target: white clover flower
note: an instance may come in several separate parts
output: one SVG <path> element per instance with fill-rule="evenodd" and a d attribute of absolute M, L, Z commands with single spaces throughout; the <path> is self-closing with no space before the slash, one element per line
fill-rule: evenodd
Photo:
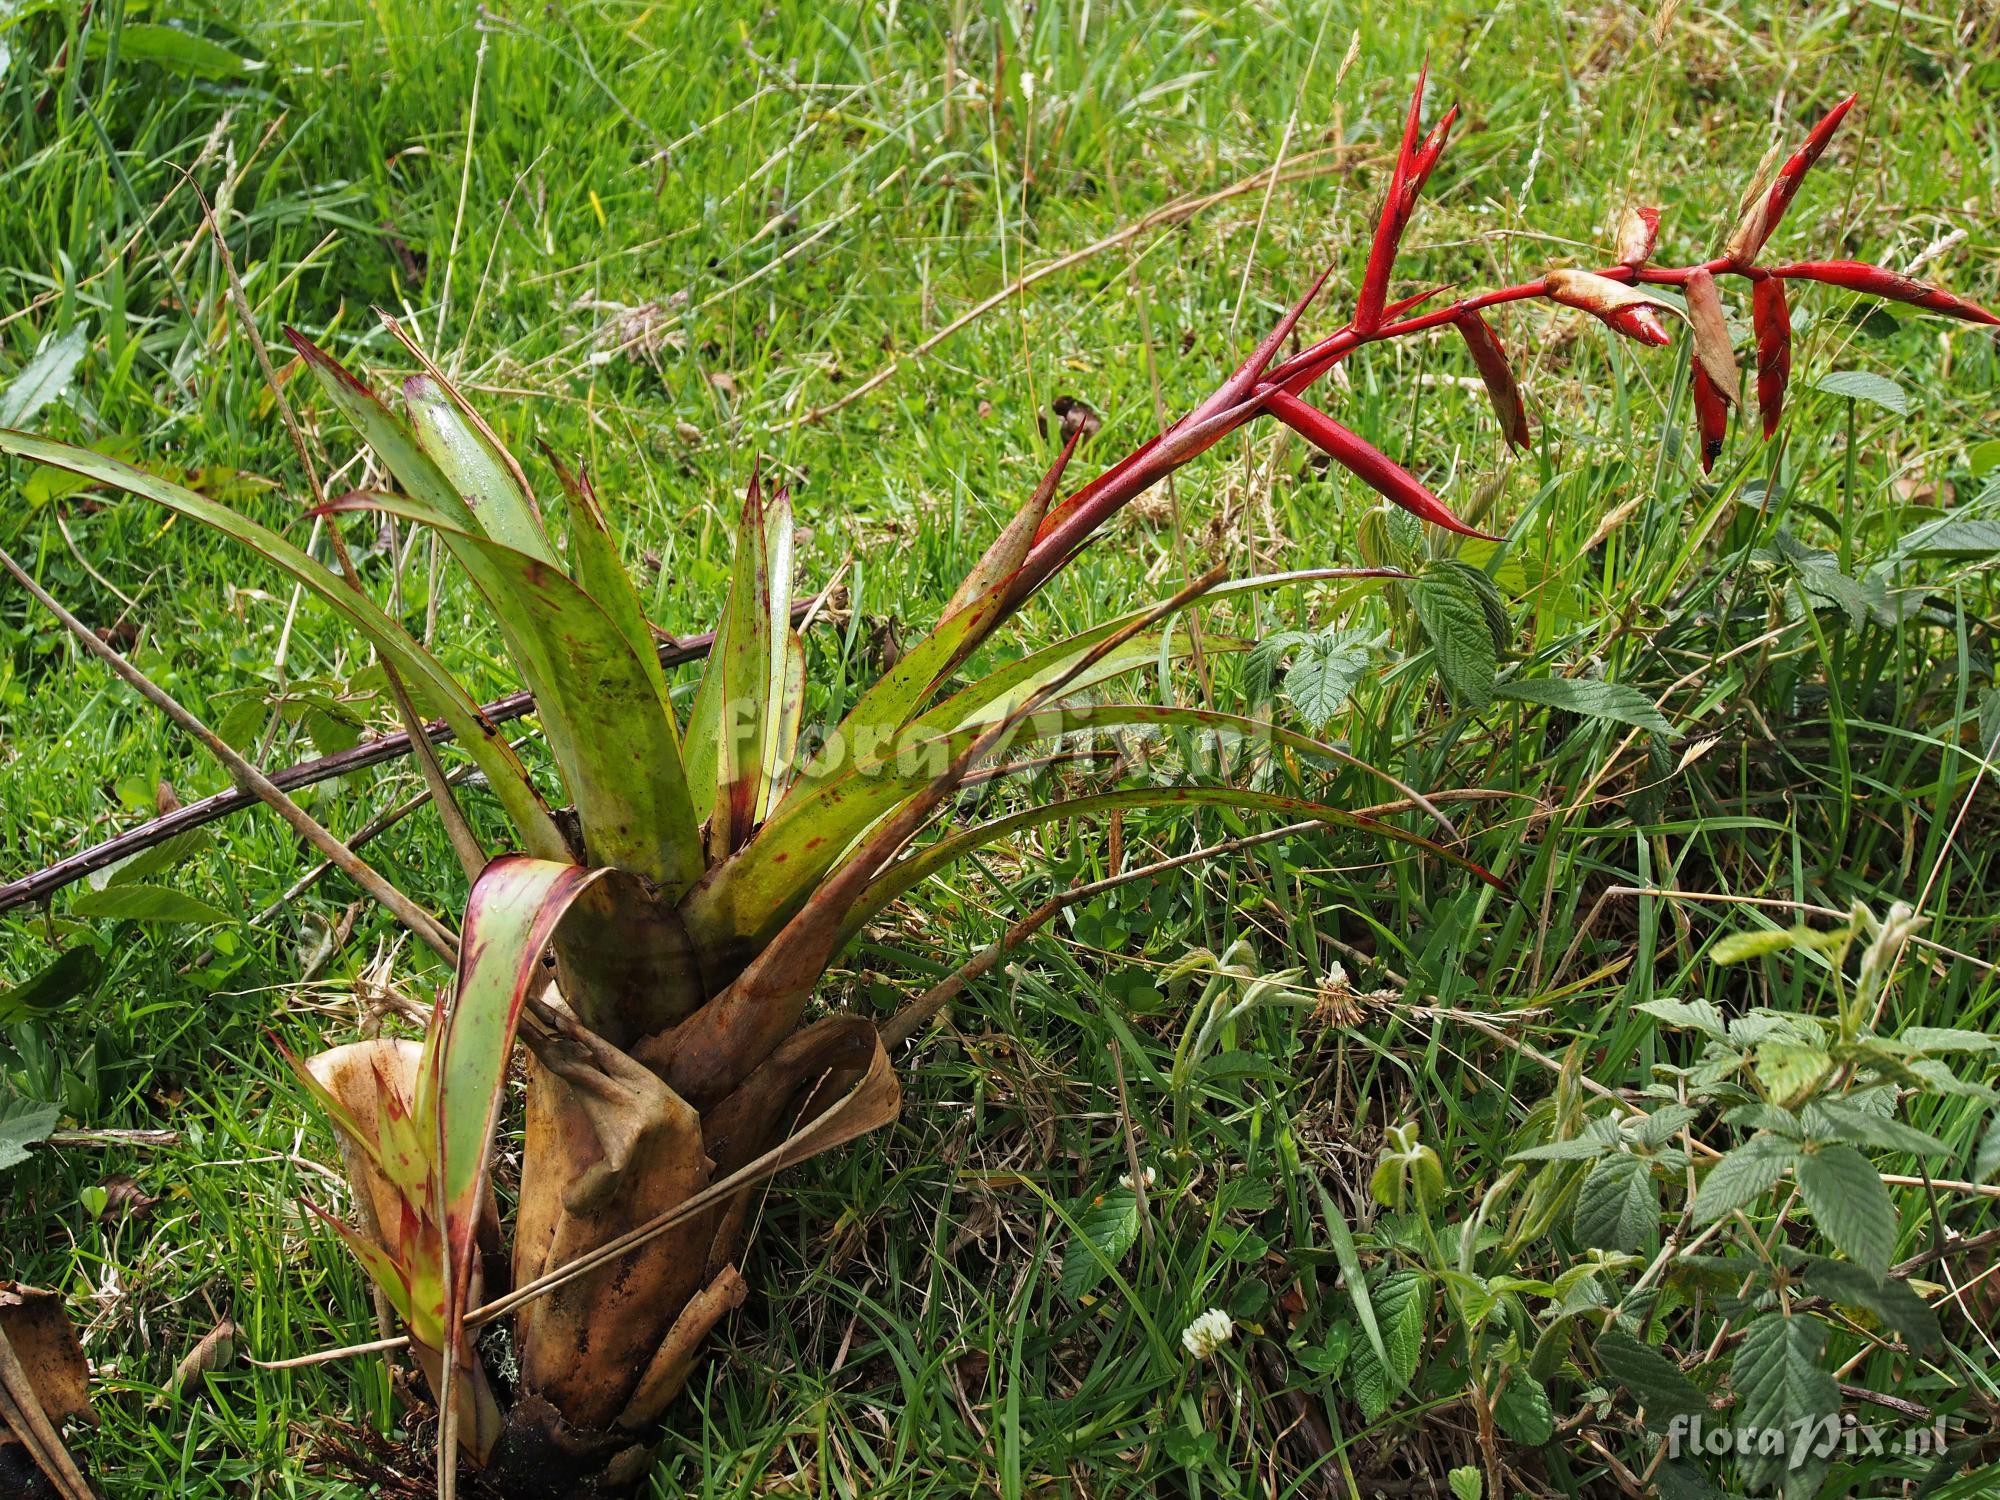
<path fill-rule="evenodd" d="M 1147 1189 L 1151 1189 L 1157 1183 L 1157 1173 L 1155 1168 L 1148 1166 L 1143 1171 L 1142 1177 L 1144 1185 Z M 1120 1187 L 1130 1190 L 1134 1187 L 1134 1179 L 1131 1173 L 1120 1174 L 1118 1181 Z"/>
<path fill-rule="evenodd" d="M 1208 1359 L 1232 1339 L 1234 1323 L 1228 1313 L 1220 1309 L 1211 1308 L 1196 1318 L 1182 1331 L 1182 1342 L 1188 1352 L 1197 1359 Z"/>

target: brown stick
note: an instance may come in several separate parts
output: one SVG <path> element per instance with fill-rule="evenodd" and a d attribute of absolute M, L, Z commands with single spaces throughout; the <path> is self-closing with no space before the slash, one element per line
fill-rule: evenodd
<path fill-rule="evenodd" d="M 391 884 L 302 808 L 267 776 L 52 597 L 5 551 L 0 549 L 0 564 L 92 653 L 218 759 L 245 794 L 270 806 L 303 838 L 448 962 L 457 961 L 457 940 L 434 917 Z"/>

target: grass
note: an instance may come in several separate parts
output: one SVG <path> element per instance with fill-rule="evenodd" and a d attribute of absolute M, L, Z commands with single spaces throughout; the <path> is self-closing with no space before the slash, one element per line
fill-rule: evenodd
<path fill-rule="evenodd" d="M 84 46 L 57 7 L 0 12 L 0 389 L 46 343 L 87 341 L 74 383 L 34 421 L 298 510 L 299 476 L 204 233 L 195 185 L 213 201 L 266 336 L 288 321 L 384 370 L 398 364 L 371 304 L 412 323 L 519 438 L 588 457 L 669 630 L 703 629 L 726 580 L 727 518 L 755 450 L 777 459 L 799 491 L 806 579 L 845 578 L 853 617 L 813 639 L 835 698 L 866 679 L 895 620 L 926 621 L 1052 452 L 1036 415 L 1069 394 L 1106 414 L 1100 449 L 1188 406 L 1330 255 L 1351 288 L 1407 89 L 1421 60 L 1471 116 L 1413 228 L 1405 274 L 1497 285 L 1603 245 L 1620 202 L 1661 202 L 1674 257 L 1717 243 L 1757 160 L 1846 90 L 1864 103 L 1780 231 L 1788 247 L 1907 264 L 1988 305 L 2000 300 L 2000 127 L 1993 23 L 1877 4 L 1682 6 L 1127 6 L 564 5 L 496 10 L 385 0 L 373 5 L 104 6 Z M 1538 422 L 1538 448 L 1510 461 L 1456 344 L 1405 340 L 1353 362 L 1336 414 L 1518 537 L 1500 576 L 1525 670 L 1626 681 L 1661 701 L 1678 739 L 1514 702 L 1461 713 L 1439 694 L 1419 635 L 1383 602 L 1293 591 L 1212 625 L 1242 638 L 1347 620 L 1390 639 L 1333 732 L 1415 786 L 1490 792 L 1453 810 L 1514 901 L 1358 840 L 1305 836 L 1087 905 L 974 991 L 908 1061 L 909 1104 L 896 1131 L 793 1172 L 766 1205 L 749 1306 L 724 1328 L 661 1456 L 658 1494 L 1334 1494 L 1481 1461 L 1449 1317 L 1397 1407 L 1370 1421 L 1346 1377 L 1291 1358 L 1352 1321 L 1338 1269 L 1347 1225 L 1371 1268 L 1432 1264 L 1415 1224 L 1368 1196 L 1384 1128 L 1411 1119 L 1445 1164 L 1453 1228 L 1498 1178 L 1567 1056 L 1604 1090 L 1633 1091 L 1685 1050 L 1638 1007 L 1667 996 L 1826 1013 L 1823 964 L 1717 965 L 1714 940 L 1789 917 L 1618 888 L 1924 910 L 1934 942 L 1903 967 L 1887 1021 L 1995 1032 L 1992 792 L 1978 753 L 1994 680 L 1992 553 L 1913 553 L 1912 529 L 1993 484 L 2000 353 L 1989 333 L 1826 294 L 1803 297 L 1792 416 L 1771 448 L 1740 431 L 1703 481 L 1680 366 L 1542 309 L 1504 320 Z M 360 1495 L 326 1445 L 372 1450 L 403 1415 L 382 1361 L 216 1374 L 195 1394 L 162 1394 L 180 1358 L 223 1316 L 264 1361 L 370 1336 L 363 1279 L 299 1204 L 337 1201 L 333 1146 L 270 1045 L 353 1033 L 372 984 L 422 968 L 352 890 L 326 881 L 267 921 L 208 927 L 8 917 L 0 973 L 24 978 L 81 929 L 115 933 L 107 978 L 74 1008 L 0 1032 L 0 1074 L 80 1128 L 169 1127 L 172 1147 L 54 1147 L 6 1175 L 0 1272 L 68 1293 L 98 1375 L 100 1428 L 78 1444 L 114 1495 Z M 278 700 L 261 748 L 284 764 L 382 718 L 349 641 L 235 552 L 141 508 L 63 495 L 18 466 L 5 480 L 0 542 L 211 722 L 242 701 Z M 4 869 L 16 875 L 224 781 L 12 589 L 0 598 Z M 1263 428 L 1179 477 L 1168 505 L 1128 519 L 1030 612 L 1028 635 L 1080 627 L 1225 557 L 1240 571 L 1358 560 L 1370 495 Z M 853 954 L 828 999 L 888 1007 L 949 969 L 1058 884 L 1108 869 L 1106 831 L 1079 825 L 920 891 Z M 1847 1381 L 1990 1423 L 1996 1389 L 1977 1291 L 1945 1315 L 1949 1352 L 1910 1368 L 1854 1330 L 1835 1335 Z M 275 821 L 247 815 L 163 879 L 232 913 L 263 909 L 305 866 Z M 1241 942 L 1259 973 L 1296 972 L 1192 1071 L 1173 1063 L 1202 980 L 1167 967 Z M 1522 1472 L 1551 1493 L 1619 1493 L 1595 1437 L 1643 1470 L 1641 1443 L 1575 1379 L 1557 1415 L 1590 1414 Z M 1283 159 L 1292 173 L 1076 262 L 912 359 L 921 342 L 1026 271 Z M 1136 1246 L 1080 1300 L 1058 1274 L 1134 1160 L 1156 1171 Z M 1899 1259 L 1996 1223 L 1990 1196 L 1898 1186 Z M 448 910 L 464 884 L 435 824 L 419 817 L 382 839 L 379 860 Z M 420 558 L 405 578 L 405 618 L 440 612 L 454 660 L 494 696 L 510 690 L 458 595 L 429 599 Z M 1971 1178 L 1988 1103 L 1925 1096 L 1910 1116 L 1951 1150 L 1932 1175 Z M 319 788 L 315 814 L 351 830 L 413 790 L 412 770 Z M 144 60 L 170 19 L 260 66 L 219 79 Z M 1210 813 L 1122 830 L 1133 858 L 1243 831 Z M 1218 1363 L 1190 1364 L 1179 1331 L 1211 1305 L 1245 1328 Z M 90 1187 L 120 1171 L 160 1200 L 147 1216 L 95 1221 Z M 1907 412 L 1813 389 L 1836 369 L 1893 376 Z M 1523 1251 L 1523 1276 L 1575 1258 L 1560 1227 Z M 900 359 L 894 377 L 820 421 L 802 420 Z M 1886 1494 L 1891 1470 L 1862 1465 L 1827 1482 Z M 1314 778 L 1331 799 L 1378 800 L 1361 777 Z M 1850 562 L 1842 585 L 1784 537 Z M 1715 1316 L 1676 1288 L 1655 1316 Z M 1213 691 L 1241 698 L 1239 664 L 1219 657 Z M 1328 1007 L 1338 964 L 1367 995 Z"/>

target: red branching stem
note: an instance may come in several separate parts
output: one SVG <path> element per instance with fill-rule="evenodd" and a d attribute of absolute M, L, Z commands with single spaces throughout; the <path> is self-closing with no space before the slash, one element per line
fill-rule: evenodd
<path fill-rule="evenodd" d="M 1263 412 L 1279 392 L 1297 398 L 1346 357 L 1367 344 L 1429 332 L 1494 307 L 1547 297 L 1546 277 L 1473 295 L 1403 317 L 1400 313 L 1438 295 L 1436 288 L 1384 309 L 1384 322 L 1371 334 L 1364 334 L 1352 322 L 1283 362 L 1266 368 L 1240 399 L 1230 400 L 1227 387 L 1050 510 L 1020 576 L 1020 598 L 1032 593 L 1125 504 Z M 2000 323 L 1990 312 L 1913 279 L 1859 262 L 1805 262 L 1761 268 L 1738 266 L 1720 257 L 1696 265 L 1637 269 L 1617 264 L 1594 272 L 1609 281 L 1683 288 L 1699 271 L 1758 283 L 1769 277 L 1817 280 L 1906 302 L 1978 323 Z"/>

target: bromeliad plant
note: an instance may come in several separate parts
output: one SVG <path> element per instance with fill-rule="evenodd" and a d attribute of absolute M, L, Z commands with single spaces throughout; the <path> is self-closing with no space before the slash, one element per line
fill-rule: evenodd
<path fill-rule="evenodd" d="M 619 1492 L 640 1480 L 651 1441 L 715 1321 L 740 1301 L 749 1183 L 894 1117 L 898 1089 L 876 1025 L 855 1013 L 806 1019 L 818 979 L 861 926 L 952 858 L 1042 822 L 1130 809 L 1215 804 L 1370 831 L 1491 877 L 1431 839 L 1332 807 L 1230 786 L 1134 787 L 1020 810 L 914 845 L 968 778 L 989 775 L 1003 752 L 1083 730 L 1133 727 L 1269 737 L 1286 750 L 1344 759 L 1328 745 L 1223 712 L 1103 700 L 1119 676 L 1189 649 L 1175 617 L 1198 600 L 1342 570 L 1222 583 L 1213 573 L 1176 596 L 962 682 L 972 656 L 1129 502 L 1254 418 L 1275 416 L 1403 509 L 1450 532 L 1477 536 L 1419 478 L 1304 399 L 1319 378 L 1364 345 L 1452 325 L 1463 335 L 1510 442 L 1532 443 L 1525 403 L 1487 313 L 1531 297 L 1582 308 L 1642 343 L 1668 343 L 1662 310 L 1690 322 L 1706 465 L 1740 384 L 1715 278 L 1750 281 L 1766 436 L 1778 426 L 1790 358 L 1786 282 L 1820 280 L 1982 322 L 1994 318 L 1937 290 L 1857 262 L 1758 263 L 1759 253 L 1852 100 L 1838 105 L 1752 206 L 1719 258 L 1675 270 L 1650 266 L 1660 216 L 1647 208 L 1628 213 L 1612 267 L 1556 270 L 1533 282 L 1423 310 L 1443 289 L 1391 301 L 1390 276 L 1419 196 L 1445 147 L 1455 110 L 1422 135 L 1418 83 L 1351 319 L 1339 330 L 1280 361 L 1324 274 L 1241 366 L 1195 409 L 1056 504 L 1077 434 L 955 592 L 934 629 L 869 687 L 809 753 L 801 747 L 808 658 L 793 623 L 790 497 L 749 477 L 730 586 L 713 651 L 682 719 L 607 514 L 585 474 L 552 462 L 564 525 L 555 527 L 514 455 L 416 346 L 403 415 L 297 332 L 293 347 L 395 485 L 320 499 L 320 514 L 379 513 L 433 532 L 478 592 L 534 701 L 562 794 L 552 799 L 442 664 L 364 591 L 260 523 L 176 484 L 89 451 L 18 433 L 0 433 L 0 448 L 151 500 L 247 543 L 347 621 L 376 651 L 404 708 L 441 718 L 511 824 L 515 851 L 489 858 L 429 760 L 425 771 L 474 885 L 455 934 L 355 862 L 366 886 L 456 966 L 420 1043 L 378 1038 L 333 1048 L 301 1069 L 338 1128 L 355 1192 L 355 1221 L 338 1227 L 393 1310 L 440 1403 L 440 1488 L 455 1485 L 454 1447 L 501 1494 Z M 501 1225 L 488 1167 L 515 1040 L 528 1050 L 523 1176 L 511 1227 Z M 504 1376 L 483 1361 L 473 1330 L 508 1317 L 514 1358 Z M 272 801 L 283 797 L 234 760 L 232 771 Z"/>

